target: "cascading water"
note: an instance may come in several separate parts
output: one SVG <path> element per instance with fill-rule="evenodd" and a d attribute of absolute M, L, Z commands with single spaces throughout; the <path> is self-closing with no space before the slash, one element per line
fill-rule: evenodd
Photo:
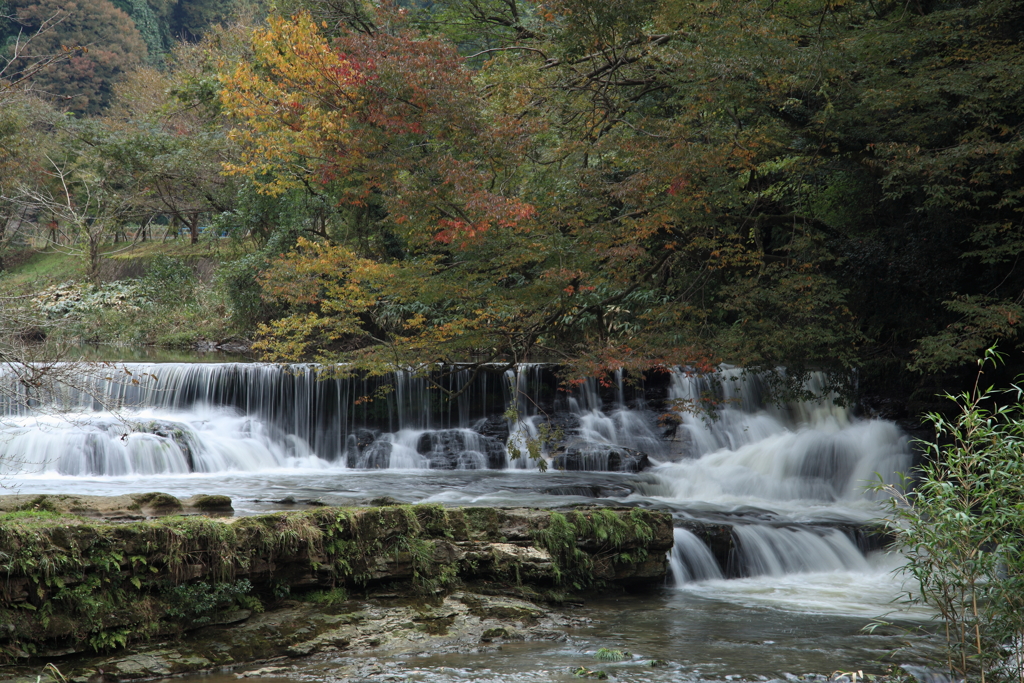
<path fill-rule="evenodd" d="M 505 459 L 503 439 L 471 431 L 469 427 L 505 410 L 500 386 L 489 386 L 486 372 L 466 388 L 470 373 L 456 370 L 445 377 L 446 390 L 462 393 L 460 400 L 445 406 L 427 381 L 403 371 L 375 380 L 319 378 L 317 365 L 280 366 L 260 364 L 130 364 L 94 370 L 58 397 L 61 407 L 72 410 L 57 419 L 40 419 L 27 396 L 0 403 L 7 427 L 0 436 L 0 473 L 49 472 L 71 475 L 120 475 L 226 471 L 259 471 L 270 467 L 429 468 L 455 469 L 492 466 Z M 448 438 L 422 438 L 439 430 L 449 430 Z M 116 417 L 105 409 L 116 408 Z"/>
<path fill-rule="evenodd" d="M 778 528 L 764 525 L 736 525 L 733 530 L 738 542 L 738 554 L 740 558 L 741 570 L 744 576 L 782 576 L 787 574 L 841 571 L 868 571 L 869 564 L 858 548 L 842 531 L 831 529 L 822 531 L 791 527 Z"/>
<path fill-rule="evenodd" d="M 764 402 L 760 379 L 726 368 L 712 384 L 707 378 L 678 373 L 673 376 L 669 397 L 676 405 L 697 405 L 711 393 L 718 403 L 716 420 L 708 420 L 692 412 L 680 412 L 673 442 L 681 457 L 654 470 L 656 480 L 638 486 L 638 493 L 662 502 L 688 525 L 707 523 L 710 530 L 700 536 L 678 529 L 672 567 L 678 589 L 694 596 L 710 596 L 745 605 L 824 613 L 855 614 L 868 617 L 889 612 L 903 588 L 898 556 L 862 550 L 855 537 L 859 526 L 881 514 L 872 484 L 895 482 L 911 463 L 907 439 L 894 424 L 856 419 L 826 396 L 818 401 L 778 407 Z M 720 574 L 692 568 L 713 559 Z M 688 565 L 681 557 L 694 558 Z"/>
<path fill-rule="evenodd" d="M 837 583 L 895 585 L 882 577 L 893 565 L 859 549 L 852 531 L 879 513 L 867 484 L 876 480 L 891 481 L 910 464 L 906 439 L 892 423 L 856 419 L 830 399 L 780 406 L 766 403 L 760 378 L 726 367 L 713 380 L 679 371 L 632 387 L 620 371 L 605 385 L 593 379 L 561 392 L 551 365 L 530 364 L 479 372 L 448 368 L 430 381 L 402 372 L 375 379 L 321 379 L 317 365 L 173 364 L 131 364 L 100 370 L 58 398 L 72 412 L 58 418 L 27 407 L 25 399 L 0 405 L 6 416 L 0 434 L 0 477 L 25 492 L 119 493 L 142 486 L 190 495 L 201 480 L 236 498 L 236 510 L 259 510 L 268 489 L 281 499 L 351 500 L 386 495 L 408 502 L 552 506 L 583 502 L 648 506 L 671 511 L 680 521 L 670 565 L 680 590 L 756 603 L 788 580 L 818 587 L 822 604 L 834 599 Z M 540 475 L 534 459 L 509 457 L 516 447 L 524 454 L 542 431 L 559 437 L 543 445 L 550 471 Z M 716 420 L 683 409 L 668 426 L 659 420 L 673 407 L 698 405 L 711 394 L 716 398 Z M 445 402 L 436 383 L 459 396 Z M 103 409 L 119 405 L 116 417 Z"/>
<path fill-rule="evenodd" d="M 674 533 L 674 545 L 670 560 L 671 572 L 676 583 L 684 583 L 714 579 L 723 579 L 724 575 L 717 560 L 704 542 L 693 533 L 683 528 L 675 528 Z"/>

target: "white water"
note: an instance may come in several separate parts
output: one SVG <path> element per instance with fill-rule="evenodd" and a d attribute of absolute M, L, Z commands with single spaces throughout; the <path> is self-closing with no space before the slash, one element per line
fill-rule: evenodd
<path fill-rule="evenodd" d="M 724 578 L 721 568 L 708 547 L 694 534 L 688 530 L 677 527 L 674 531 L 674 546 L 669 559 L 671 572 L 675 583 L 679 585 L 695 581 L 700 581 Z"/>
<path fill-rule="evenodd" d="M 678 529 L 671 564 L 678 591 L 746 606 L 871 618 L 895 612 L 902 619 L 927 620 L 933 615 L 925 609 L 907 610 L 899 601 L 907 592 L 899 556 L 876 554 L 867 557 L 842 530 L 821 525 L 836 522 L 861 523 L 881 515 L 873 485 L 895 482 L 911 463 L 906 437 L 890 422 L 857 420 L 826 396 L 820 401 L 780 407 L 760 404 L 758 382 L 733 370 L 724 370 L 716 396 L 723 401 L 714 422 L 689 412 L 682 412 L 676 438 L 688 451 L 686 458 L 660 466 L 654 471 L 660 482 L 644 491 L 655 499 L 685 506 L 688 517 L 744 520 L 733 526 L 732 570 L 742 578 L 725 579 L 706 570 L 693 571 L 715 558 L 698 537 Z M 710 388 L 706 380 L 681 373 L 674 376 L 670 399 L 697 402 Z"/>
<path fill-rule="evenodd" d="M 721 402 L 714 422 L 684 410 L 674 437 L 666 438 L 653 410 L 645 410 L 642 398 L 628 400 L 620 374 L 605 403 L 595 380 L 552 399 L 552 379 L 543 366 L 531 365 L 470 381 L 466 371 L 448 377 L 449 388 L 465 390 L 458 400 L 443 409 L 425 381 L 397 372 L 390 380 L 393 390 L 378 403 L 359 400 L 379 390 L 379 383 L 354 380 L 318 382 L 316 367 L 227 364 L 129 364 L 125 376 L 112 371 L 97 381 L 94 392 L 70 392 L 61 399 L 78 409 L 63 418 L 30 415 L 13 403 L 0 431 L 0 477 L 23 492 L 115 493 L 162 488 L 179 496 L 193 489 L 251 498 L 392 496 L 407 502 L 429 501 L 455 505 L 554 505 L 599 500 L 665 508 L 684 518 L 732 525 L 735 539 L 731 576 L 696 535 L 678 528 L 671 564 L 680 591 L 739 604 L 836 614 L 880 614 L 901 590 L 901 582 L 828 523 L 860 523 L 880 514 L 874 495 L 865 488 L 876 480 L 892 482 L 910 463 L 905 436 L 890 422 L 859 420 L 829 399 L 780 407 L 762 403 L 759 380 L 725 368 L 716 384 L 681 372 L 673 375 L 669 399 L 696 402 L 712 391 Z M 530 458 L 510 459 L 508 445 L 524 452 L 551 414 L 561 415 L 568 438 L 562 446 L 588 467 L 607 467 L 610 450 L 632 449 L 647 454 L 656 468 L 642 475 L 543 474 Z M 472 430 L 515 407 L 515 419 L 505 422 L 508 443 Z M 107 405 L 123 406 L 116 418 L 100 409 Z M 236 509 L 266 509 L 239 499 Z M 543 456 L 552 464 L 557 453 L 546 450 Z"/>
<path fill-rule="evenodd" d="M 289 468 L 322 470 L 330 465 L 312 453 L 304 440 L 269 428 L 259 420 L 229 410 L 206 407 L 202 409 L 180 412 L 151 410 L 125 411 L 118 417 L 102 414 L 69 414 L 59 418 L 51 416 L 9 418 L 0 436 L 0 475 L 12 476 L 49 474 L 115 477 L 170 474 L 234 472 Z"/>
<path fill-rule="evenodd" d="M 866 558 L 867 566 L 857 569 L 771 575 L 734 579 L 692 582 L 679 585 L 678 590 L 688 595 L 731 603 L 748 608 L 767 608 L 791 612 L 832 615 L 861 618 L 866 622 L 880 618 L 924 622 L 934 618 L 934 612 L 920 606 L 908 607 L 902 600 L 912 588 L 909 578 L 900 571 L 902 558 L 894 554 L 878 553 Z"/>

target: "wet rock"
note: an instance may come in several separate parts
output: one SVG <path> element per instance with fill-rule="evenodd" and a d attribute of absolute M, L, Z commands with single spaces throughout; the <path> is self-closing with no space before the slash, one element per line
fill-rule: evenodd
<path fill-rule="evenodd" d="M 493 438 L 481 435 L 471 430 L 459 429 L 425 431 L 418 440 L 417 452 L 429 459 L 431 469 L 479 469 L 484 468 L 499 469 L 504 467 L 506 455 L 504 444 Z"/>
<path fill-rule="evenodd" d="M 570 438 L 577 433 L 580 427 L 580 420 L 577 414 L 570 412 L 559 411 L 549 417 L 546 421 L 550 428 L 552 433 L 561 433 L 566 437 Z"/>
<path fill-rule="evenodd" d="M 135 433 L 147 433 L 173 442 L 185 457 L 189 470 L 193 471 L 195 467 L 193 453 L 194 449 L 188 432 L 181 424 L 168 421 L 151 420 L 146 422 L 133 423 L 132 428 Z"/>
<path fill-rule="evenodd" d="M 214 495 L 198 494 L 182 501 L 184 507 L 190 510 L 227 515 L 233 514 L 232 500 L 229 496 L 221 495 Z"/>
<path fill-rule="evenodd" d="M 362 452 L 357 463 L 357 467 L 361 469 L 387 469 L 390 465 L 391 456 L 394 445 L 390 442 L 381 440 L 372 443 Z"/>
<path fill-rule="evenodd" d="M 638 472 L 650 467 L 651 463 L 646 453 L 616 445 L 585 441 L 581 439 L 572 439 L 563 445 L 556 454 L 552 463 L 553 469 L 572 471 L 593 471 Z"/>
<path fill-rule="evenodd" d="M 508 420 L 502 415 L 491 415 L 475 424 L 473 429 L 481 435 L 492 438 L 503 444 L 507 442 L 509 435 L 509 429 Z"/>
<path fill-rule="evenodd" d="M 633 493 L 631 488 L 624 486 L 603 486 L 599 485 L 587 486 L 580 485 L 576 486 L 570 486 L 551 487 L 543 491 L 543 494 L 561 496 L 573 496 L 591 498 L 623 498 Z"/>
<path fill-rule="evenodd" d="M 241 354 L 248 353 L 251 349 L 251 341 L 240 338 L 228 338 L 217 343 L 215 347 L 218 351 L 225 353 L 230 353 Z"/>
<path fill-rule="evenodd" d="M 379 436 L 381 432 L 361 428 L 356 430 L 348 436 L 346 455 L 347 466 L 350 468 L 357 468 L 367 448 L 373 444 Z"/>
<path fill-rule="evenodd" d="M 272 666 L 270 667 L 264 667 L 250 671 L 240 672 L 235 674 L 235 678 L 243 678 L 254 677 L 258 678 L 267 677 L 272 677 L 283 672 L 289 670 L 285 667 L 278 667 Z"/>
<path fill-rule="evenodd" d="M 151 492 L 140 494 L 131 494 L 131 498 L 143 513 L 148 516 L 161 516 L 183 512 L 183 506 L 180 500 L 175 497 L 165 493 L 157 492 Z"/>
<path fill-rule="evenodd" d="M 574 587 L 607 583 L 661 585 L 667 569 L 666 551 L 672 547 L 671 519 L 665 514 L 636 509 L 574 509 L 563 513 L 543 510 L 389 505 L 344 511 L 325 509 L 244 518 L 229 522 L 192 518 L 121 525 L 57 515 L 19 517 L 7 524 L 31 524 L 33 533 L 21 536 L 25 557 L 50 553 L 50 561 L 65 568 L 68 585 L 80 583 L 100 566 L 86 561 L 83 548 L 93 548 L 97 538 L 104 538 L 104 552 L 121 567 L 116 583 L 94 592 L 93 597 L 110 605 L 104 632 L 147 624 L 146 634 L 177 634 L 197 626 L 159 587 L 166 586 L 223 584 L 229 595 L 238 581 L 248 581 L 249 598 L 278 603 L 282 586 L 296 593 L 314 588 L 331 591 L 346 586 L 363 590 L 384 589 L 398 596 L 437 595 L 459 582 L 522 596 L 562 588 L 565 574 L 572 571 Z M 392 639 L 390 626 L 353 635 L 347 628 L 356 620 L 328 613 L 317 624 L 304 617 L 291 628 L 250 612 L 253 603 L 239 599 L 236 606 L 203 616 L 206 624 L 233 624 L 231 640 L 211 642 L 209 648 L 185 653 L 202 659 L 199 668 L 274 656 L 297 656 L 327 649 L 380 644 Z M 90 634 L 73 619 L 75 607 L 53 602 L 57 619 L 38 620 L 39 606 L 53 599 L 52 590 L 20 565 L 8 576 L 0 600 L 0 608 L 15 619 L 8 632 L 0 632 L 0 647 L 33 642 L 38 657 L 49 657 L 51 644 L 88 646 Z M 122 655 L 113 674 L 128 678 L 166 676 L 193 670 L 191 661 L 164 657 L 158 662 Z M 419 638 L 443 634 L 453 628 L 467 603 L 456 609 L 421 611 L 411 618 Z M 171 566 L 148 560 L 145 573 L 133 571 L 135 555 L 163 558 L 184 538 L 190 539 L 187 560 Z M 172 506 L 181 502 L 165 493 L 131 495 L 143 505 Z M 509 618 L 512 613 L 492 604 L 484 614 Z M 317 543 L 329 531 L 337 544 L 329 550 Z M 582 553 L 563 554 L 565 543 L 574 543 Z M 513 610 L 520 621 L 532 614 L 517 605 Z M 617 530 L 613 538 L 606 533 L 610 523 Z M 149 649 L 134 654 L 156 655 Z M 470 639 L 478 644 L 479 632 Z"/>
<path fill-rule="evenodd" d="M 565 628 L 582 626 L 585 621 L 521 599 L 461 592 L 442 599 L 419 598 L 414 600 L 349 602 L 336 614 L 321 604 L 285 600 L 280 607 L 252 617 L 239 626 L 206 626 L 189 638 L 172 643 L 139 644 L 130 652 L 112 656 L 88 656 L 64 662 L 61 669 L 71 680 L 85 682 L 88 675 L 99 670 L 116 680 L 127 681 L 202 672 L 223 667 L 311 656 L 318 653 L 339 652 L 355 655 L 377 652 L 390 659 L 419 652 L 472 652 L 482 643 L 565 638 Z M 288 670 L 281 666 L 267 666 L 235 675 L 240 678 L 272 676 Z"/>
<path fill-rule="evenodd" d="M 646 404 L 651 407 L 659 409 L 665 406 L 669 399 L 672 379 L 672 374 L 669 372 L 663 372 L 652 371 L 644 374 L 640 392 Z"/>
<path fill-rule="evenodd" d="M 731 524 L 725 524 L 692 520 L 676 520 L 675 525 L 688 530 L 698 537 L 708 547 L 725 576 L 729 578 L 738 578 L 741 574 L 737 562 L 734 537 Z"/>

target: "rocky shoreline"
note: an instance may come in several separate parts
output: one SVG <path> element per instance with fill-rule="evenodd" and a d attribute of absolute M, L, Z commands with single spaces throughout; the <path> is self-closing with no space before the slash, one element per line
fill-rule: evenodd
<path fill-rule="evenodd" d="M 72 681 L 149 679 L 335 650 L 366 652 L 374 649 L 487 647 L 505 641 L 560 638 L 573 619 L 551 607 L 593 590 L 653 589 L 664 583 L 673 531 L 670 515 L 638 509 L 511 510 L 488 508 L 445 508 L 434 505 L 330 508 L 238 518 L 216 518 L 226 511 L 223 497 L 194 498 L 184 502 L 162 494 L 136 494 L 101 500 L 80 496 L 6 497 L 0 507 L 0 650 L 5 680 L 31 679 L 52 662 Z"/>
<path fill-rule="evenodd" d="M 202 672 L 246 670 L 249 676 L 272 676 L 314 654 L 343 652 L 351 657 L 383 652 L 391 656 L 422 652 L 460 652 L 495 649 L 507 642 L 566 639 L 565 629 L 582 625 L 582 621 L 550 606 L 510 596 L 486 595 L 465 590 L 442 596 L 414 597 L 383 593 L 331 603 L 318 602 L 308 599 L 280 599 L 262 613 L 241 609 L 219 615 L 218 622 L 169 640 L 159 638 L 106 654 L 81 653 L 76 656 L 55 656 L 5 665 L 2 683 L 34 683 L 45 662 L 54 662 L 71 683 L 106 683 L 149 680 Z"/>

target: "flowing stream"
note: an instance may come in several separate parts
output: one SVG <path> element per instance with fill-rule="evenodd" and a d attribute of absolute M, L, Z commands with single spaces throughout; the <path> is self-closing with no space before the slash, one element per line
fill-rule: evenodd
<path fill-rule="evenodd" d="M 402 372 L 371 380 L 322 378 L 318 367 L 233 363 L 127 363 L 84 374 L 76 385 L 44 400 L 32 395 L 3 401 L 0 434 L 0 484 L 12 492 L 108 495 L 157 490 L 184 497 L 199 493 L 231 494 L 237 515 L 300 507 L 309 501 L 357 505 L 385 495 L 403 502 L 552 507 L 577 503 L 642 506 L 671 512 L 676 520 L 671 585 L 646 597 L 616 598 L 586 606 L 596 623 L 562 643 L 507 645 L 501 654 L 441 655 L 381 665 L 380 676 L 399 675 L 415 680 L 559 680 L 568 666 L 598 647 L 625 648 L 640 658 L 609 666 L 624 681 L 781 676 L 786 672 L 883 669 L 876 661 L 893 644 L 891 636 L 859 634 L 859 628 L 880 615 L 911 624 L 931 617 L 893 602 L 906 590 L 897 557 L 882 551 L 864 528 L 881 510 L 869 483 L 894 481 L 911 463 L 907 440 L 895 424 L 859 419 L 829 399 L 783 406 L 765 403 L 760 379 L 725 367 L 712 379 L 674 371 L 635 386 L 619 375 L 613 382 L 588 381 L 568 392 L 559 389 L 551 366 L 526 364 L 515 371 L 440 369 L 432 382 Z M 535 461 L 512 455 L 543 432 L 557 436 L 543 450 L 550 471 L 540 472 Z M 715 395 L 717 419 L 674 410 Z M 666 669 L 642 669 L 640 659 L 668 659 Z M 438 386 L 459 394 L 454 401 L 444 401 Z"/>

